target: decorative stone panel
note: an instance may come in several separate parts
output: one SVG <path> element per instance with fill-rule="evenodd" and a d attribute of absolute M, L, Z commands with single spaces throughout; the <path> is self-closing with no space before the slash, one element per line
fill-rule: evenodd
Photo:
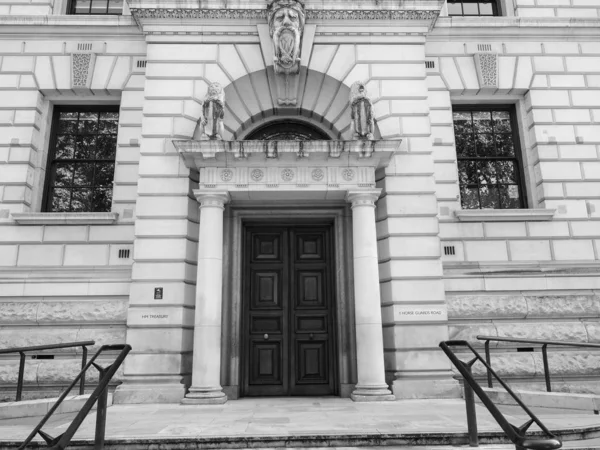
<path fill-rule="evenodd" d="M 81 89 L 88 89 L 90 88 L 96 57 L 96 53 L 78 52 L 71 54 L 71 81 L 72 89 L 76 90 Z"/>
<path fill-rule="evenodd" d="M 474 57 L 476 69 L 480 87 L 482 89 L 490 89 L 494 90 L 499 88 L 499 74 L 498 53 L 476 53 Z"/>

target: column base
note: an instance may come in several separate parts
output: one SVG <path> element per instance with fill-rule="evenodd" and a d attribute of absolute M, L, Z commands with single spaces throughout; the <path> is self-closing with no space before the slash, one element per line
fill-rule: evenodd
<path fill-rule="evenodd" d="M 226 403 L 228 399 L 227 395 L 222 391 L 221 387 L 215 388 L 200 388 L 190 387 L 188 394 L 181 400 L 181 404 L 186 405 L 217 405 Z"/>
<path fill-rule="evenodd" d="M 153 382 L 149 380 L 139 381 L 126 381 L 117 387 L 114 393 L 113 404 L 133 404 L 156 403 L 179 403 L 185 394 L 185 386 L 180 383 L 165 383 L 163 379 L 162 382 Z"/>
<path fill-rule="evenodd" d="M 462 394 L 462 390 L 458 381 L 452 378 L 452 373 L 442 374 L 438 372 L 433 375 L 429 372 L 415 373 L 414 372 L 409 374 L 395 373 L 396 379 L 393 381 L 392 390 L 395 396 L 400 399 L 429 399 L 452 398 L 460 398 Z"/>
<path fill-rule="evenodd" d="M 394 401 L 395 397 L 386 386 L 382 387 L 361 387 L 357 386 L 350 396 L 351 399 L 356 402 L 366 402 L 389 401 Z"/>

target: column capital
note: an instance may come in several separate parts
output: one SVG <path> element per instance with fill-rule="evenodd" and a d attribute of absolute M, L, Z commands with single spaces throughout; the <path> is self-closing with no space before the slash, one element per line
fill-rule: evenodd
<path fill-rule="evenodd" d="M 352 204 L 352 207 L 359 206 L 374 206 L 381 193 L 381 189 L 361 189 L 351 190 L 347 191 L 345 199 L 348 202 Z"/>
<path fill-rule="evenodd" d="M 230 195 L 228 191 L 221 190 L 203 189 L 194 189 L 193 192 L 197 200 L 200 204 L 200 208 L 207 206 L 218 207 L 224 208 L 224 205 L 230 201 Z"/>

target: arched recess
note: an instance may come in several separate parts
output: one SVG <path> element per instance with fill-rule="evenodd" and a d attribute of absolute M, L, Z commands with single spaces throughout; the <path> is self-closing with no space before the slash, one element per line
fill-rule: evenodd
<path fill-rule="evenodd" d="M 226 110 L 224 119 L 225 133 L 224 140 L 242 140 L 258 128 L 270 123 L 289 119 L 315 127 L 321 130 L 332 139 L 351 139 L 349 99 L 350 87 L 329 75 L 303 67 L 298 75 L 297 101 L 295 106 L 279 105 L 277 93 L 277 79 L 272 67 L 254 72 L 237 79 L 225 87 Z M 380 134 L 376 126 L 375 137 L 380 139 Z"/>

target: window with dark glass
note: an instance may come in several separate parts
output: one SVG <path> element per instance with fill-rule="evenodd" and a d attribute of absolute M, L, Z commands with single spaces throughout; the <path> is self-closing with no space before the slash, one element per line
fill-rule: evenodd
<path fill-rule="evenodd" d="M 45 210 L 50 212 L 109 212 L 111 208 L 118 123 L 118 106 L 89 108 L 55 107 L 51 144 L 49 151 L 49 158 L 45 204 Z"/>
<path fill-rule="evenodd" d="M 499 10 L 496 0 L 447 0 L 448 10 L 448 16 L 499 16 Z"/>
<path fill-rule="evenodd" d="M 122 14 L 123 6 L 123 0 L 71 0 L 68 10 L 69 14 L 102 15 L 118 15 Z"/>
<path fill-rule="evenodd" d="M 514 110 L 497 107 L 485 108 L 478 107 L 454 108 L 453 115 L 454 129 L 458 163 L 458 171 L 462 209 L 482 209 L 486 208 L 507 209 L 525 207 L 522 188 L 522 169 Z"/>

